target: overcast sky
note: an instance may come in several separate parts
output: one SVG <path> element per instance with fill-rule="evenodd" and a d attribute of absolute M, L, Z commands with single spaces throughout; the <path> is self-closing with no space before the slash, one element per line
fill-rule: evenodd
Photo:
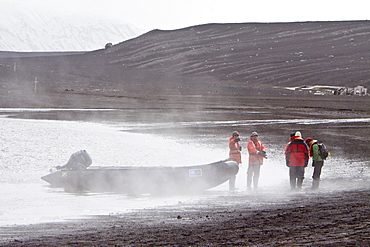
<path fill-rule="evenodd" d="M 85 12 L 118 18 L 139 28 L 146 30 L 158 29 L 171 30 L 200 24 L 213 23 L 267 22 L 323 21 L 354 20 L 369 20 L 370 13 L 368 0 L 350 0 L 346 1 L 330 0 L 305 0 L 301 1 L 297 0 L 107 0 L 103 1 L 99 0 L 0 0 L 0 9 L 6 9 L 19 8 L 21 9 L 50 12 L 55 11 L 66 11 L 78 13 Z"/>

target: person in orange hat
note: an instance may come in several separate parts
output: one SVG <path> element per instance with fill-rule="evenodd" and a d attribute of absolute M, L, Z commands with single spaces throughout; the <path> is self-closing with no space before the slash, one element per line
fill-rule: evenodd
<path fill-rule="evenodd" d="M 309 157 L 309 149 L 302 137 L 301 132 L 297 131 L 288 146 L 285 151 L 286 160 L 287 165 L 289 168 L 290 184 L 291 190 L 302 189 L 302 184 L 304 179 L 305 169 L 308 163 Z"/>
<path fill-rule="evenodd" d="M 229 138 L 229 159 L 235 160 L 238 164 L 242 163 L 241 156 L 241 150 L 239 134 L 236 130 L 232 133 L 232 137 Z"/>
<path fill-rule="evenodd" d="M 240 142 L 239 134 L 236 130 L 232 133 L 232 137 L 229 138 L 229 159 L 232 160 L 236 161 L 238 164 L 242 163 L 241 157 L 241 153 L 242 147 L 241 149 Z M 234 176 L 229 179 L 229 190 L 234 192 L 235 188 L 236 176 Z"/>

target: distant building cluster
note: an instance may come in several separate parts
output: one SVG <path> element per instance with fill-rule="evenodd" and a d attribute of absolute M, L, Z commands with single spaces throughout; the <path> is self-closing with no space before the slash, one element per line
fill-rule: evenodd
<path fill-rule="evenodd" d="M 353 88 L 345 88 L 344 93 L 346 95 L 353 95 L 364 96 L 369 95 L 368 93 L 368 89 L 363 86 L 357 86 Z"/>
<path fill-rule="evenodd" d="M 321 92 L 322 94 L 326 94 L 343 95 L 350 95 L 365 96 L 369 95 L 368 93 L 368 89 L 363 86 L 357 86 L 352 88 L 350 87 L 344 87 L 340 88 L 337 90 L 333 90 L 319 91 L 314 93 L 318 94 Z"/>
<path fill-rule="evenodd" d="M 366 87 L 362 86 L 350 87 L 330 86 L 319 85 L 313 86 L 309 86 L 303 85 L 305 86 L 295 87 L 288 87 L 285 89 L 292 90 L 299 92 L 305 92 L 310 94 L 319 95 L 348 95 L 365 96 L 369 96 L 368 90 Z"/>

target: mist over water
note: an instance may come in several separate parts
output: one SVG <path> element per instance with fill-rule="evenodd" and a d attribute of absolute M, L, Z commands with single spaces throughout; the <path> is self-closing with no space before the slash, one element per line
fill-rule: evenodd
<path fill-rule="evenodd" d="M 193 197 L 176 197 L 160 198 L 146 197 L 136 198 L 110 193 L 67 193 L 61 188 L 51 188 L 39 178 L 48 173 L 50 169 L 56 166 L 65 164 L 72 153 L 84 148 L 92 156 L 94 166 L 177 166 L 203 164 L 225 159 L 226 155 L 225 150 L 218 150 L 200 146 L 196 143 L 190 144 L 179 143 L 174 140 L 154 135 L 128 133 L 120 131 L 116 128 L 101 124 L 65 121 L 31 120 L 0 118 L 1 134 L 0 165 L 0 196 L 2 200 L 0 207 L 0 225 L 33 223 L 66 219 L 90 215 L 123 213 L 133 209 L 138 209 L 177 203 L 183 200 L 193 200 Z"/>
<path fill-rule="evenodd" d="M 97 215 L 122 214 L 133 210 L 163 206 L 178 205 L 184 203 L 195 203 L 199 200 L 208 200 L 217 202 L 217 197 L 229 195 L 227 182 L 202 194 L 181 196 L 155 197 L 146 195 L 135 197 L 112 193 L 69 193 L 60 188 L 52 188 L 40 178 L 56 166 L 65 164 L 72 153 L 85 148 L 93 160 L 93 166 L 180 166 L 204 164 L 226 159 L 228 155 L 228 147 L 227 143 L 229 136 L 219 136 L 225 143 L 200 142 L 196 139 L 180 140 L 160 134 L 142 134 L 125 132 L 125 130 L 168 127 L 174 123 L 158 123 L 137 125 L 130 123 L 108 123 L 104 124 L 72 121 L 33 120 L 13 119 L 0 117 L 0 196 L 1 200 L 0 209 L 0 225 L 24 224 L 59 221 Z M 336 156 L 329 159 L 325 164 L 322 175 L 322 194 L 328 191 L 348 189 L 350 185 L 357 189 L 364 185 L 362 180 L 370 178 L 368 164 L 361 162 L 357 163 L 348 161 L 341 157 Z M 284 144 L 274 146 L 264 142 L 268 149 L 269 157 L 261 168 L 260 187 L 259 194 L 271 198 L 271 202 L 284 199 L 289 190 L 288 173 L 283 154 Z M 239 189 L 234 195 L 251 193 L 251 199 L 248 203 L 258 203 L 253 196 L 253 192 L 246 192 L 246 174 L 248 159 L 245 140 L 243 146 L 243 163 L 237 176 L 236 185 Z M 182 125 L 200 125 L 208 126 L 231 123 L 213 122 L 182 123 Z M 306 171 L 306 178 L 304 182 L 304 187 L 309 187 L 311 182 L 312 169 L 310 165 Z M 233 124 L 240 126 L 247 123 L 240 121 Z M 352 119 L 355 121 L 370 121 L 366 120 Z M 271 122 L 259 124 L 275 124 Z"/>

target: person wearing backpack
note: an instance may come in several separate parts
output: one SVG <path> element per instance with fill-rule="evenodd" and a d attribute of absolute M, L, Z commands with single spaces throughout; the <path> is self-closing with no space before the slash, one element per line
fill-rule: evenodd
<path fill-rule="evenodd" d="M 286 163 L 289 168 L 290 186 L 292 190 L 301 190 L 305 172 L 305 167 L 307 166 L 309 158 L 309 149 L 302 137 L 301 132 L 297 131 L 292 138 L 292 140 L 286 148 L 285 153 L 286 159 Z"/>
<path fill-rule="evenodd" d="M 319 188 L 321 172 L 324 164 L 325 154 L 322 154 L 321 147 L 320 149 L 320 144 L 323 145 L 321 141 L 313 140 L 312 138 L 308 137 L 305 141 L 308 146 L 309 146 L 310 150 L 310 157 L 312 157 L 312 165 L 314 168 L 313 177 L 312 175 L 313 180 L 311 189 L 315 190 Z"/>

